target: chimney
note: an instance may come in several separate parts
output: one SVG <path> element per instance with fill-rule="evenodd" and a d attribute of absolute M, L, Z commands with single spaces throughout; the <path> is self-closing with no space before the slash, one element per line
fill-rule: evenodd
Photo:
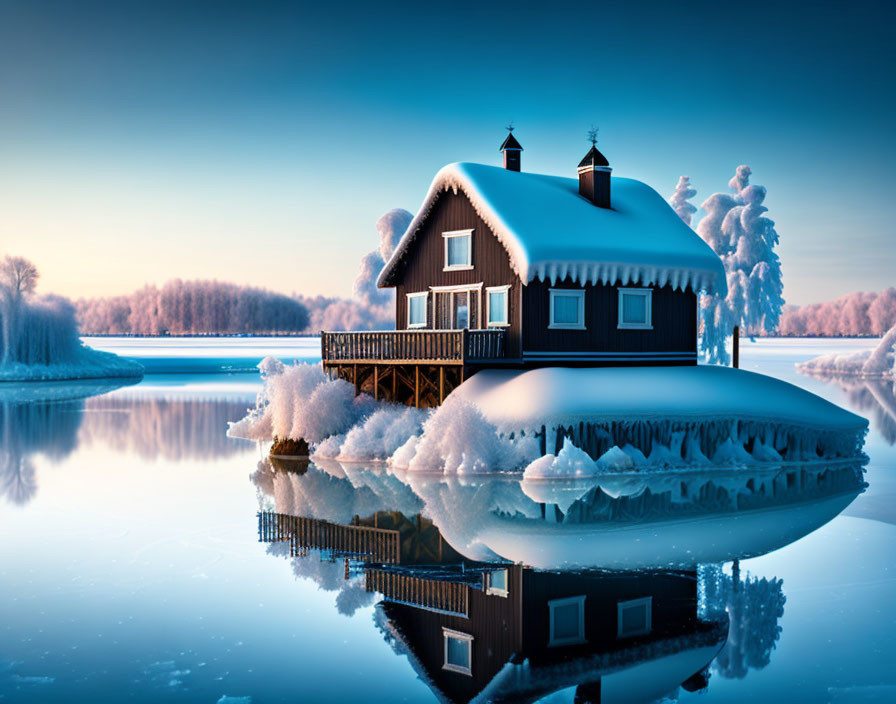
<path fill-rule="evenodd" d="M 579 185 L 579 193 L 597 206 L 611 210 L 610 187 L 611 180 L 610 175 L 612 170 L 606 158 L 596 147 L 596 139 L 593 139 L 591 148 L 578 165 Z"/>
<path fill-rule="evenodd" d="M 502 144 L 500 150 L 503 154 L 503 164 L 505 169 L 518 172 L 521 170 L 521 155 L 522 147 L 512 134 L 513 126 L 508 127 L 509 134 Z"/>

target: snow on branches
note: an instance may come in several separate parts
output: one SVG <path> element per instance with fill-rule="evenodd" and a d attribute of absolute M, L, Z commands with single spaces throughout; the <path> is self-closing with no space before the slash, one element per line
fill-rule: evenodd
<path fill-rule="evenodd" d="M 748 334 L 769 333 L 776 329 L 784 305 L 782 276 L 779 258 L 774 251 L 779 239 L 772 220 L 764 216 L 768 209 L 763 204 L 767 193 L 765 187 L 749 184 L 750 167 L 742 164 L 729 182 L 733 194 L 715 193 L 701 205 L 706 214 L 697 225 L 696 231 L 722 259 L 727 274 L 728 294 L 724 299 L 714 296 L 703 297 L 701 304 L 701 318 L 703 329 L 701 349 L 710 363 L 727 364 L 728 358 L 725 343 L 734 326 L 739 325 Z"/>

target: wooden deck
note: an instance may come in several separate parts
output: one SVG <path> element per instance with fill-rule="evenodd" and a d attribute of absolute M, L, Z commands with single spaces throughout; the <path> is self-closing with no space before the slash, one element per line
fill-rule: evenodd
<path fill-rule="evenodd" d="M 344 525 L 316 519 L 271 512 L 258 512 L 258 533 L 260 542 L 273 542 L 288 541 L 290 545 L 290 556 L 297 556 L 309 549 L 329 551 L 334 558 L 354 558 L 394 565 L 400 561 L 400 537 L 398 531 L 364 526 Z"/>
<path fill-rule="evenodd" d="M 465 330 L 403 330 L 379 332 L 321 332 L 322 366 L 332 376 L 352 383 L 356 394 L 367 393 L 375 398 L 418 407 L 431 407 L 440 405 L 451 391 L 462 383 L 467 375 L 476 368 L 504 360 L 506 350 L 506 331 L 502 329 Z"/>
<path fill-rule="evenodd" d="M 406 364 L 473 364 L 503 359 L 505 354 L 505 329 L 465 330 L 406 330 L 375 332 L 321 332 L 322 359 L 324 366 L 361 363 Z"/>

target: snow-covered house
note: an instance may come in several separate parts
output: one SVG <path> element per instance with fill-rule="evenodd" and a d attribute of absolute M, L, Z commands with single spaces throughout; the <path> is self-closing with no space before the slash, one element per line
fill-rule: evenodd
<path fill-rule="evenodd" d="M 521 146 L 511 133 L 502 145 L 504 168 L 472 163 L 453 163 L 438 171 L 423 203 L 379 277 L 378 286 L 396 288 L 396 333 L 324 333 L 323 365 L 377 395 L 407 402 L 435 405 L 466 376 L 484 367 L 690 365 L 697 362 L 697 291 L 726 292 L 726 277 L 720 258 L 677 215 L 655 190 L 635 179 L 612 177 L 609 163 L 594 144 L 578 165 L 576 179 L 521 171 Z"/>

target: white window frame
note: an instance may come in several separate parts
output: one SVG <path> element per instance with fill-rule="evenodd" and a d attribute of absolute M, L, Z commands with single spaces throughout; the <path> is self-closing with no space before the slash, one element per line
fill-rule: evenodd
<path fill-rule="evenodd" d="M 427 291 L 420 292 L 408 293 L 406 294 L 407 302 L 407 329 L 413 329 L 428 328 L 428 298 L 429 292 Z M 411 324 L 411 299 L 420 297 L 424 298 L 424 322 Z"/>
<path fill-rule="evenodd" d="M 467 675 L 472 677 L 472 643 L 474 639 L 472 635 L 450 629 L 443 627 L 443 665 L 442 669 Z M 467 647 L 468 662 L 470 663 L 470 667 L 464 667 L 454 664 L 448 663 L 448 644 L 449 638 L 466 641 Z"/>
<path fill-rule="evenodd" d="M 486 287 L 486 301 L 487 305 L 486 316 L 487 327 L 510 327 L 509 314 L 509 300 L 511 285 L 502 286 Z M 504 322 L 492 322 L 490 314 L 491 304 L 490 293 L 504 293 L 504 309 L 503 314 Z"/>
<path fill-rule="evenodd" d="M 584 301 L 585 293 L 584 289 L 550 288 L 549 293 L 549 329 L 561 329 L 582 330 L 586 330 L 585 321 Z M 556 295 L 574 296 L 578 298 L 578 313 L 579 323 L 555 323 L 554 318 L 554 300 Z"/>
<path fill-rule="evenodd" d="M 489 595 L 494 595 L 507 598 L 509 595 L 509 569 L 504 569 L 502 570 L 493 570 L 486 573 L 486 593 Z M 497 572 L 503 572 L 505 575 L 505 584 L 507 588 L 501 588 L 492 586 L 492 575 Z"/>
<path fill-rule="evenodd" d="M 442 233 L 444 245 L 444 249 L 443 272 L 454 271 L 470 270 L 474 268 L 472 263 L 473 229 L 466 230 L 448 231 Z M 458 237 L 469 237 L 468 255 L 466 264 L 449 266 L 448 261 L 448 243 L 450 239 Z"/>
<path fill-rule="evenodd" d="M 640 288 L 618 287 L 618 329 L 640 329 L 644 330 L 653 329 L 652 322 L 652 288 Z M 637 295 L 645 298 L 645 303 L 646 323 L 625 323 L 623 317 L 623 300 L 625 295 Z"/>
<path fill-rule="evenodd" d="M 642 598 L 617 602 L 617 638 L 625 638 L 649 634 L 652 630 L 652 597 L 648 596 Z M 637 606 L 646 605 L 647 609 L 645 624 L 645 628 L 637 631 L 625 633 L 623 631 L 623 611 L 628 608 L 636 607 Z"/>
<path fill-rule="evenodd" d="M 549 612 L 549 638 L 548 647 L 554 647 L 586 643 L 584 624 L 585 608 L 586 595 L 581 595 L 560 599 L 552 600 L 548 602 Z M 574 603 L 579 603 L 579 635 L 568 638 L 554 638 L 554 612 L 555 608 L 568 605 Z"/>

